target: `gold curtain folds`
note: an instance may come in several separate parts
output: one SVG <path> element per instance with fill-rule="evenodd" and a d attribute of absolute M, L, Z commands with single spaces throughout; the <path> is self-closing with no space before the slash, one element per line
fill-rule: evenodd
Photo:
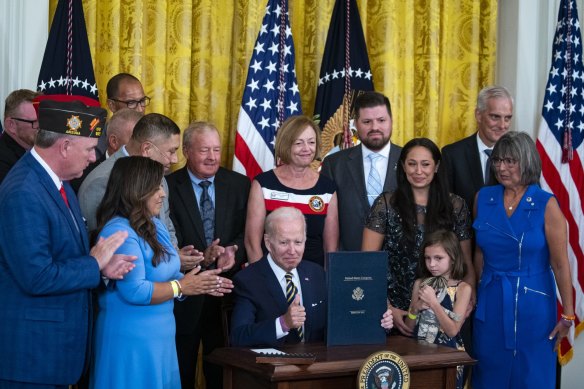
<path fill-rule="evenodd" d="M 239 108 L 251 55 L 268 0 L 83 0 L 89 39 L 100 96 L 105 105 L 105 86 L 110 77 L 119 72 L 130 72 L 142 81 L 146 94 L 153 98 L 148 112 L 160 112 L 172 118 L 183 130 L 191 120 L 207 120 L 216 124 L 222 135 L 223 149 L 222 164 L 231 167 Z M 375 88 L 391 99 L 394 119 L 393 141 L 402 145 L 412 137 L 427 136 L 442 146 L 475 131 L 474 107 L 478 90 L 494 82 L 497 10 L 497 0 L 357 0 L 369 53 Z M 312 116 L 319 72 L 334 0 L 289 0 L 291 25 L 296 51 L 296 69 L 304 113 Z M 58 0 L 51 0 L 51 19 Z"/>

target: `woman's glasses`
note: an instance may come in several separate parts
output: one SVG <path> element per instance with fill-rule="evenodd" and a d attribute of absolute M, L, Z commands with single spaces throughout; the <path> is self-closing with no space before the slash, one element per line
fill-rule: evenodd
<path fill-rule="evenodd" d="M 516 164 L 519 162 L 515 159 L 511 158 L 504 158 L 492 157 L 491 160 L 492 165 L 498 168 L 503 163 L 509 168 L 513 168 L 518 165 Z"/>

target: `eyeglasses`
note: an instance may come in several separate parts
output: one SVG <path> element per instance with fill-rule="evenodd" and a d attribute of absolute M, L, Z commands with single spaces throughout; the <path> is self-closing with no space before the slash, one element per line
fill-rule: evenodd
<path fill-rule="evenodd" d="M 509 168 L 513 168 L 517 165 L 518 161 L 516 159 L 510 158 L 504 158 L 492 157 L 491 160 L 492 165 L 498 168 L 503 163 Z"/>
<path fill-rule="evenodd" d="M 37 129 L 39 128 L 39 124 L 38 120 L 34 120 L 24 119 L 20 118 L 12 117 L 12 119 L 17 121 L 27 123 L 31 125 L 32 129 Z"/>
<path fill-rule="evenodd" d="M 120 100 L 112 98 L 108 99 L 119 103 L 127 104 L 125 105 L 130 109 L 135 109 L 139 104 L 142 108 L 148 106 L 151 100 L 151 98 L 147 96 L 146 96 L 139 100 L 127 100 L 129 101 Z"/>

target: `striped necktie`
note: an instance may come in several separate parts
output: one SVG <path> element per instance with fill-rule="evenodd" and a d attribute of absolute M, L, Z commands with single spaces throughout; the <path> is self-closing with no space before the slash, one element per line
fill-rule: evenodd
<path fill-rule="evenodd" d="M 289 306 L 293 302 L 295 298 L 298 293 L 298 291 L 292 279 L 293 275 L 288 271 L 285 276 L 286 282 L 286 299 Z M 296 329 L 291 329 L 289 332 L 296 331 L 300 340 L 303 340 L 304 336 L 302 327 Z"/>
<path fill-rule="evenodd" d="M 370 168 L 366 185 L 367 194 L 368 198 L 369 205 L 371 206 L 377 197 L 382 193 L 383 189 L 379 172 L 376 166 L 376 160 L 382 157 L 379 153 L 371 153 L 368 157 L 370 160 Z"/>

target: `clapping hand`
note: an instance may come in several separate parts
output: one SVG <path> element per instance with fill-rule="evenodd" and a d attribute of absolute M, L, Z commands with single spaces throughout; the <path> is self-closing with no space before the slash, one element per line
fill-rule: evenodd
<path fill-rule="evenodd" d="M 179 250 L 179 254 L 181 266 L 181 270 L 186 271 L 193 269 L 198 264 L 203 261 L 204 257 L 203 253 L 195 249 L 193 245 L 187 245 Z"/>
<path fill-rule="evenodd" d="M 132 263 L 137 257 L 135 256 L 119 254 L 114 254 L 117 249 L 124 243 L 128 235 L 127 231 L 118 231 L 106 238 L 100 237 L 96 245 L 92 247 L 89 254 L 95 258 L 98 263 L 99 268 L 102 274 L 109 279 L 116 280 L 121 278 L 136 266 Z"/>
<path fill-rule="evenodd" d="M 180 281 L 182 293 L 185 295 L 195 295 L 208 294 L 219 297 L 231 292 L 233 285 L 232 281 L 218 275 L 224 270 L 221 268 L 203 271 L 201 273 L 201 267 L 198 266 L 184 276 Z"/>
<path fill-rule="evenodd" d="M 223 252 L 217 257 L 217 267 L 221 268 L 225 271 L 230 270 L 235 264 L 235 254 L 238 248 L 237 244 L 225 247 Z"/>

